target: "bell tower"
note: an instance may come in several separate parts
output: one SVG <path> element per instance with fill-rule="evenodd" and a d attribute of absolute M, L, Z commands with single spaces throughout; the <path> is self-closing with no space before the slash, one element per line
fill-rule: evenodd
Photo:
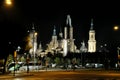
<path fill-rule="evenodd" d="M 95 34 L 95 30 L 93 30 L 93 19 L 91 19 L 91 27 L 89 31 L 89 35 L 88 46 L 88 52 L 96 52 L 96 45 Z"/>

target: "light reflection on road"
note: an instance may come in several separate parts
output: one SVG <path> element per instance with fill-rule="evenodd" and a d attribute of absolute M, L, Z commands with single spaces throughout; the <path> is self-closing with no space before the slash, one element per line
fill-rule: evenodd
<path fill-rule="evenodd" d="M 16 74 L 14 77 L 13 74 L 7 75 L 3 75 L 5 76 L 0 75 L 0 80 L 120 80 L 120 73 L 118 72 L 114 72 L 100 71 L 52 71 L 54 72 L 50 71 L 47 71 L 43 72 L 33 72 L 26 74 L 28 73 L 22 73 Z"/>

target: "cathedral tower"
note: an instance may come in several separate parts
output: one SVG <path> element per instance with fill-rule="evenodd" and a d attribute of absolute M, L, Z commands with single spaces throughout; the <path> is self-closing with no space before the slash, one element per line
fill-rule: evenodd
<path fill-rule="evenodd" d="M 52 39 L 48 45 L 47 43 L 48 48 L 47 51 L 53 53 L 54 53 L 54 49 L 55 51 L 58 46 L 58 43 L 56 31 L 56 27 L 54 25 L 53 32 Z"/>
<path fill-rule="evenodd" d="M 91 19 L 91 27 L 89 31 L 89 35 L 88 46 L 88 52 L 96 52 L 96 45 L 95 34 L 95 30 L 93 30 L 93 19 Z"/>
<path fill-rule="evenodd" d="M 66 24 L 66 26 L 64 28 L 64 39 L 68 41 L 64 41 L 66 46 L 65 49 L 67 46 L 67 51 L 70 52 L 75 52 L 76 45 L 75 47 L 74 40 L 76 39 L 73 39 L 73 28 L 71 23 L 71 19 L 70 15 L 67 15 Z"/>

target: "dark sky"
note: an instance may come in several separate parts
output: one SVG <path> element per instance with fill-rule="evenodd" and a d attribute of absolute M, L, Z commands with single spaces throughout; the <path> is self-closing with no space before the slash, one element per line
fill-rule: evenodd
<path fill-rule="evenodd" d="M 120 41 L 120 35 L 119 37 L 120 31 L 118 30 L 119 31 L 114 31 L 112 27 L 116 25 L 120 26 L 120 22 L 119 5 L 112 4 L 100 2 L 75 2 L 71 1 L 67 2 L 61 1 L 51 2 L 36 0 L 13 0 L 13 4 L 12 7 L 8 7 L 3 5 L 4 4 L 3 1 L 5 0 L 1 0 L 0 5 L 0 24 L 1 28 L 0 32 L 1 36 L 0 49 L 1 50 L 0 52 L 4 52 L 4 50 L 7 50 L 9 44 L 7 43 L 11 42 L 13 47 L 14 45 L 15 47 L 22 44 L 23 39 L 27 33 L 27 29 L 28 30 L 32 28 L 32 23 L 34 23 L 36 30 L 38 33 L 38 40 L 40 40 L 44 44 L 48 43 L 51 38 L 53 26 L 55 25 L 56 26 L 58 31 L 59 31 L 59 27 L 62 27 L 62 29 L 65 25 L 66 18 L 67 14 L 70 14 L 72 21 L 72 25 L 74 28 L 74 38 L 76 39 L 75 42 L 79 47 L 83 39 L 86 43 L 87 45 L 88 37 L 89 34 L 88 34 L 90 27 L 90 22 L 92 17 L 94 21 L 94 28 L 96 32 L 96 36 L 97 44 L 99 45 L 108 44 L 109 46 L 113 46 L 114 43 L 117 47 L 119 45 Z"/>

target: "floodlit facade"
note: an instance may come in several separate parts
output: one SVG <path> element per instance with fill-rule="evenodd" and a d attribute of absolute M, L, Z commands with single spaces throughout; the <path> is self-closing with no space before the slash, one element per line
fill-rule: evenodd
<path fill-rule="evenodd" d="M 69 53 L 73 53 L 88 52 L 96 52 L 96 45 L 95 34 L 95 30 L 93 30 L 93 18 L 91 21 L 91 27 L 89 33 L 89 35 L 88 46 L 86 46 L 84 41 L 80 43 L 83 45 L 78 49 L 74 42 L 75 41 L 74 37 L 73 33 L 74 35 L 72 23 L 70 15 L 67 15 L 66 20 L 66 24 L 64 28 L 63 26 L 63 32 L 61 28 L 60 29 L 59 35 L 57 35 L 57 33 L 56 26 L 53 26 L 53 33 L 51 37 L 50 42 L 46 44 L 47 46 L 48 47 L 44 50 L 43 51 L 42 44 L 43 43 L 40 43 L 38 49 L 37 46 L 37 36 L 34 36 L 34 39 L 33 36 L 33 32 L 35 32 L 35 30 L 31 30 L 33 31 L 30 33 L 31 38 L 31 42 L 29 43 L 34 47 L 30 49 L 30 54 L 32 54 L 34 49 L 35 52 L 33 53 L 35 53 L 39 56 L 41 55 L 43 56 L 48 53 L 52 53 L 53 55 L 58 53 L 62 53 L 63 55 L 64 56 L 65 56 Z M 33 42 L 34 40 L 34 44 Z"/>
<path fill-rule="evenodd" d="M 68 52 L 76 52 L 77 47 L 76 46 L 74 43 L 75 38 L 74 40 L 73 35 L 73 28 L 71 24 L 71 20 L 70 15 L 67 15 L 66 24 L 66 26 L 64 28 L 64 33 L 61 32 L 63 31 L 60 31 L 59 36 L 59 38 L 57 37 L 56 32 L 56 28 L 53 29 L 52 41 L 51 39 L 50 43 L 47 44 L 48 48 L 47 48 L 46 52 L 57 53 L 62 53 L 64 57 L 65 56 L 66 56 Z"/>

